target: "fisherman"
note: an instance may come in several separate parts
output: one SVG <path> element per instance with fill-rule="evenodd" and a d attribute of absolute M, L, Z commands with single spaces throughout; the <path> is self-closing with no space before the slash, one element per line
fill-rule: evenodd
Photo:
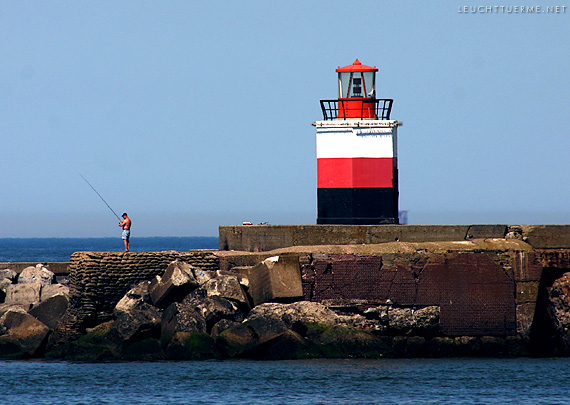
<path fill-rule="evenodd" d="M 130 248 L 130 236 L 131 220 L 128 216 L 126 212 L 122 214 L 123 219 L 119 224 L 119 226 L 123 228 L 122 237 L 125 247 L 125 252 L 129 252 Z"/>

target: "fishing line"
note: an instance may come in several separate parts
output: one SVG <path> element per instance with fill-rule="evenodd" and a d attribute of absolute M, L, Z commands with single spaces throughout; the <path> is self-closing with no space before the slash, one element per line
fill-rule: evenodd
<path fill-rule="evenodd" d="M 100 198 L 111 211 L 120 222 L 121 220 L 121 219 L 109 205 L 96 189 L 94 188 L 84 176 L 79 173 L 79 174 L 83 179 L 93 190 Z"/>

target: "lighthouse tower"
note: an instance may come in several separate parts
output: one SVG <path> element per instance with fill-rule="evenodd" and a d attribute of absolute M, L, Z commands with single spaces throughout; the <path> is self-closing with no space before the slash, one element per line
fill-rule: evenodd
<path fill-rule="evenodd" d="M 318 224 L 398 224 L 397 128 L 401 123 L 390 119 L 393 99 L 376 99 L 376 67 L 365 66 L 357 60 L 351 65 L 337 68 L 338 76 L 339 98 L 334 100 L 320 100 L 324 119 L 313 124 L 316 128 Z"/>

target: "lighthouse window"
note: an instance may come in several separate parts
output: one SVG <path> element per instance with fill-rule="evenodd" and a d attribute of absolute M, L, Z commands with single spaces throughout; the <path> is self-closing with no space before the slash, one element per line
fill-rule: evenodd
<path fill-rule="evenodd" d="M 363 74 L 364 94 L 365 92 L 364 97 L 376 98 L 375 97 L 375 72 L 364 72 Z"/>
<path fill-rule="evenodd" d="M 362 83 L 361 78 L 354 78 L 353 81 L 353 92 L 352 97 L 361 97 L 362 95 L 362 89 L 361 85 Z"/>
<path fill-rule="evenodd" d="M 368 97 L 375 98 L 374 85 L 374 72 L 339 72 L 339 97 L 344 98 L 355 98 Z"/>
<path fill-rule="evenodd" d="M 348 72 L 340 72 L 339 75 L 339 97 L 350 97 L 351 86 L 351 82 L 352 74 Z"/>

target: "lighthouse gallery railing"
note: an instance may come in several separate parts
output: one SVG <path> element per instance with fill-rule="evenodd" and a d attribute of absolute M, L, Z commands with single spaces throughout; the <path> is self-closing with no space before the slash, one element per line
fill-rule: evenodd
<path fill-rule="evenodd" d="M 324 120 L 332 120 L 337 119 L 339 109 L 344 113 L 340 115 L 346 118 L 348 116 L 354 116 L 354 108 L 349 108 L 350 103 L 344 100 L 333 99 L 335 100 L 320 100 L 323 117 Z M 389 120 L 393 101 L 393 99 L 367 99 L 362 102 L 360 110 L 360 117 L 364 117 L 365 110 L 369 110 L 372 106 L 369 104 L 374 104 L 373 108 L 379 120 Z"/>

